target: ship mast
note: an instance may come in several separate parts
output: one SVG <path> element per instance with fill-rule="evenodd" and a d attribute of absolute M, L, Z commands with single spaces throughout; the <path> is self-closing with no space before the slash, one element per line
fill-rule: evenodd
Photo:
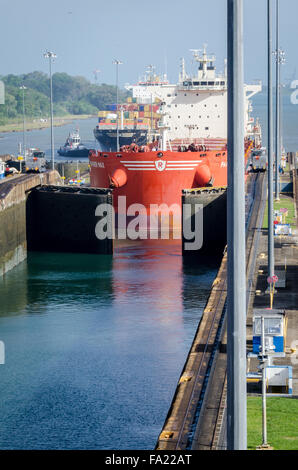
<path fill-rule="evenodd" d="M 206 79 L 208 74 L 208 68 L 212 69 L 210 70 L 215 70 L 215 68 L 213 64 L 215 60 L 215 56 L 214 55 L 210 56 L 207 55 L 207 50 L 206 52 L 207 44 L 204 44 L 203 49 L 204 50 L 196 49 L 190 49 L 191 52 L 193 52 L 193 57 L 195 61 L 199 63 L 199 67 L 198 78 Z M 200 57 L 199 52 L 203 51 L 201 56 Z"/>
<path fill-rule="evenodd" d="M 184 58 L 181 58 L 181 60 L 180 69 L 181 69 L 179 77 L 179 82 L 181 83 L 185 80 L 186 76 L 185 67 L 185 62 Z"/>

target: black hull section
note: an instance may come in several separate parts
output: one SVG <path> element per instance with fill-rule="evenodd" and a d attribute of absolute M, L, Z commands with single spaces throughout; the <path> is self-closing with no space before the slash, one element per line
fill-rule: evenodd
<path fill-rule="evenodd" d="M 60 156 L 74 158 L 88 158 L 89 154 L 89 149 L 85 148 L 87 149 L 69 150 L 68 151 L 58 150 L 57 152 Z"/>
<path fill-rule="evenodd" d="M 148 141 L 148 130 L 143 130 L 135 129 L 127 130 L 119 130 L 119 146 L 128 145 L 135 143 L 140 146 L 142 145 L 146 145 Z M 102 130 L 95 128 L 94 131 L 94 136 L 101 146 L 102 150 L 109 151 L 117 151 L 117 133 L 116 129 L 110 130 Z"/>

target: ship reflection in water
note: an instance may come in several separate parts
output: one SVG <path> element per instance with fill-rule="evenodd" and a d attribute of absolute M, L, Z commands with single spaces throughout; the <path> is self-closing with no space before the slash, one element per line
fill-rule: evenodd
<path fill-rule="evenodd" d="M 27 261 L 6 275 L 0 283 L 0 297 L 11 301 L 0 304 L 0 338 L 6 346 L 6 364 L 0 367 L 0 415 L 0 449 L 153 449 L 164 422 L 176 385 L 192 341 L 216 271 L 205 266 L 191 268 L 183 266 L 179 241 L 160 241 L 117 242 L 114 257 L 36 253 L 31 253 Z"/>

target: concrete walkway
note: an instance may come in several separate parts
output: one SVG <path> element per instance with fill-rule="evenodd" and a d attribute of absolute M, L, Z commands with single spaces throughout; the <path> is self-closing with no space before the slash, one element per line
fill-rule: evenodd
<path fill-rule="evenodd" d="M 294 227 L 292 231 L 293 235 L 275 238 L 275 271 L 284 271 L 286 275 L 286 283 L 285 287 L 277 287 L 274 298 L 273 309 L 285 309 L 287 321 L 286 354 L 285 358 L 277 358 L 273 359 L 273 365 L 288 365 L 293 367 L 293 395 L 298 397 L 298 238 L 297 215 L 297 200 L 296 201 L 296 228 Z M 269 295 L 265 293 L 268 287 L 267 280 L 268 275 L 267 270 L 267 230 L 263 230 L 261 236 L 254 283 L 252 290 L 256 292 L 250 303 L 249 308 L 247 326 L 247 337 L 248 351 L 252 351 L 252 319 L 253 309 L 266 308 L 270 307 Z M 250 359 L 248 362 L 248 371 L 253 372 L 257 371 L 258 359 Z M 297 197 L 297 192 L 295 195 L 295 184 L 297 186 L 297 176 L 293 172 L 294 178 L 294 201 Z M 287 194 L 281 194 L 281 200 L 292 197 Z M 289 173 L 283 176 L 283 181 L 290 180 Z"/>

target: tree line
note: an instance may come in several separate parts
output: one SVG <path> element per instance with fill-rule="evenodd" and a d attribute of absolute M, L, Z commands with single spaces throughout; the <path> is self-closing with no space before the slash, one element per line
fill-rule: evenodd
<path fill-rule="evenodd" d="M 98 110 L 103 110 L 109 104 L 116 103 L 116 86 L 112 85 L 104 84 L 99 85 L 90 83 L 86 78 L 79 76 L 72 77 L 66 73 L 56 73 L 52 75 L 53 91 L 53 107 L 54 115 L 59 116 L 63 116 L 69 114 L 79 115 L 80 114 L 97 114 Z M 48 75 L 42 72 L 35 71 L 27 74 L 17 75 L 10 74 L 0 78 L 5 83 L 5 104 L 0 105 L 0 125 L 23 116 L 23 90 L 19 88 L 25 85 L 25 116 L 32 118 L 44 118 L 49 116 L 50 112 L 50 87 Z M 125 100 L 129 93 L 119 89 L 119 101 Z"/>

